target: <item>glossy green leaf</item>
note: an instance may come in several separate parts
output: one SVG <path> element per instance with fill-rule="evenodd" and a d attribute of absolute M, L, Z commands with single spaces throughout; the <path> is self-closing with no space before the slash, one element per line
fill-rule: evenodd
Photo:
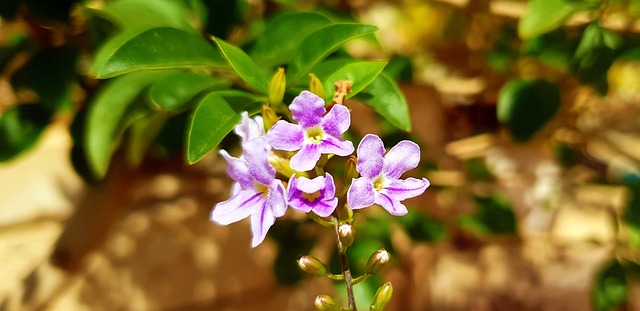
<path fill-rule="evenodd" d="M 203 38 L 174 28 L 163 28 L 150 29 L 139 34 L 131 33 L 125 33 L 113 38 L 100 49 L 91 68 L 91 72 L 98 78 L 107 78 L 138 70 L 178 68 L 218 68 L 227 66 L 214 47 Z"/>
<path fill-rule="evenodd" d="M 393 80 L 391 80 L 386 74 L 382 73 L 371 82 L 356 98 L 372 108 L 391 124 L 399 129 L 407 132 L 411 130 L 411 121 L 409 116 L 408 105 L 403 94 Z"/>
<path fill-rule="evenodd" d="M 127 121 L 127 114 L 135 100 L 146 87 L 169 74 L 168 72 L 143 71 L 128 74 L 108 82 L 97 94 L 87 113 L 86 130 L 84 145 L 90 167 L 97 177 L 103 177 L 107 171 L 112 153 L 117 147 L 119 138 Z"/>
<path fill-rule="evenodd" d="M 242 80 L 259 93 L 267 94 L 269 86 L 268 78 L 263 75 L 261 69 L 244 51 L 237 47 L 228 43 L 221 39 L 214 37 L 214 40 L 223 56 L 227 61 L 233 70 L 239 75 Z"/>
<path fill-rule="evenodd" d="M 568 1 L 562 0 L 532 0 L 528 2 L 528 6 L 524 15 L 520 20 L 518 26 L 518 32 L 521 38 L 526 40 L 543 34 L 551 31 L 563 25 L 568 18 L 579 9 L 577 5 Z"/>
<path fill-rule="evenodd" d="M 375 62 L 361 61 L 359 62 L 354 62 L 340 67 L 325 79 L 324 80 L 323 84 L 326 94 L 326 99 L 331 100 L 335 94 L 335 89 L 334 85 L 336 81 L 345 80 L 350 80 L 353 84 L 351 93 L 347 94 L 346 98 L 350 98 L 357 94 L 372 82 L 382 71 L 388 62 Z"/>
<path fill-rule="evenodd" d="M 137 166 L 141 164 L 145 154 L 163 128 L 170 117 L 168 114 L 159 113 L 155 113 L 138 120 L 131 125 L 129 132 L 129 136 L 127 152 L 127 161 L 134 166 Z"/>
<path fill-rule="evenodd" d="M 333 24 L 324 27 L 310 34 L 303 40 L 292 59 L 287 73 L 295 80 L 308 73 L 310 69 L 329 55 L 338 49 L 344 44 L 350 40 L 364 35 L 372 33 L 377 30 L 377 26 L 362 24 Z"/>
<path fill-rule="evenodd" d="M 7 161 L 17 156 L 35 145 L 43 131 L 48 125 L 52 116 L 52 111 L 39 104 L 30 104 L 28 105 L 18 105 L 6 110 L 0 114 L 0 161 Z"/>
<path fill-rule="evenodd" d="M 179 72 L 161 79 L 152 85 L 149 92 L 150 99 L 150 103 L 153 109 L 168 111 L 177 111 L 190 108 L 193 98 L 197 95 L 208 90 L 225 89 L 231 86 L 230 81 L 219 77 L 212 76 L 191 72 Z"/>
<path fill-rule="evenodd" d="M 107 19 L 116 24 L 126 31 L 131 30 L 137 30 L 141 31 L 158 27 L 169 27 L 176 28 L 191 32 L 196 34 L 196 26 L 189 23 L 192 17 L 187 7 L 181 1 L 165 0 L 120 0 L 107 3 L 104 7 L 94 10 L 88 9 L 93 13 Z"/>
<path fill-rule="evenodd" d="M 268 66 L 282 65 L 288 63 L 292 58 L 299 46 L 302 40 L 311 33 L 325 26 L 331 24 L 331 20 L 323 15 L 313 12 L 291 12 L 281 14 L 276 17 L 267 24 L 262 35 L 258 39 L 249 54 L 258 63 Z"/>
<path fill-rule="evenodd" d="M 228 90 L 230 91 L 218 91 L 211 93 L 202 99 L 194 111 L 188 127 L 187 138 L 187 161 L 191 164 L 195 163 L 201 159 L 218 145 L 222 139 L 241 121 L 240 112 L 247 111 L 252 114 L 260 110 L 262 105 L 267 101 L 266 97 L 258 97 L 245 92 Z"/>
<path fill-rule="evenodd" d="M 598 311 L 606 311 L 613 310 L 617 307 L 627 302 L 628 296 L 628 284 L 623 266 L 615 259 L 608 263 L 598 272 L 592 290 L 592 298 L 594 309 Z"/>
<path fill-rule="evenodd" d="M 498 121 L 508 129 L 516 141 L 527 141 L 539 130 L 554 116 L 560 105 L 561 101 L 559 89 L 557 85 L 544 80 L 522 80 L 516 79 L 510 81 L 504 85 L 500 92 L 497 107 L 497 115 Z"/>

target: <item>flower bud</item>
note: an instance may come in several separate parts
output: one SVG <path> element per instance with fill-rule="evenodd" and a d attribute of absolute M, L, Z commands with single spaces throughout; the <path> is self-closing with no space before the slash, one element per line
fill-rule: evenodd
<path fill-rule="evenodd" d="M 327 96 L 326 95 L 322 82 L 313 74 L 310 74 L 310 84 L 309 91 L 315 94 L 321 98 L 323 99 Z"/>
<path fill-rule="evenodd" d="M 367 263 L 365 269 L 365 273 L 370 274 L 375 274 L 380 271 L 383 266 L 389 261 L 390 257 L 389 252 L 384 249 L 380 249 L 372 254 Z"/>
<path fill-rule="evenodd" d="M 339 311 L 340 309 L 340 305 L 338 301 L 336 299 L 329 295 L 319 295 L 315 297 L 314 304 L 318 311 Z"/>
<path fill-rule="evenodd" d="M 386 307 L 392 296 L 393 292 L 393 288 L 390 282 L 387 282 L 380 287 L 377 291 L 374 297 L 372 304 L 370 308 L 371 311 L 383 311 Z"/>
<path fill-rule="evenodd" d="M 301 269 L 306 272 L 318 276 L 325 276 L 329 275 L 328 270 L 325 264 L 318 259 L 312 256 L 303 256 L 298 260 L 298 264 Z"/>
<path fill-rule="evenodd" d="M 286 85 L 286 79 L 285 74 L 283 68 L 279 68 L 271 80 L 269 85 L 268 96 L 269 104 L 274 107 L 279 105 L 282 103 L 285 91 Z"/>
<path fill-rule="evenodd" d="M 278 120 L 279 122 L 280 116 L 279 118 L 271 107 L 267 105 L 263 105 L 262 110 L 262 114 L 265 131 L 268 131 Z"/>
<path fill-rule="evenodd" d="M 354 156 L 350 156 L 347 160 L 347 161 L 345 165 L 345 171 L 344 175 L 346 183 L 351 183 L 352 179 L 360 177 L 359 176 L 359 174 L 357 170 L 357 158 Z"/>
<path fill-rule="evenodd" d="M 340 240 L 340 241 L 343 247 L 348 247 L 352 245 L 355 238 L 355 231 L 352 225 L 345 223 L 338 228 L 338 232 Z"/>

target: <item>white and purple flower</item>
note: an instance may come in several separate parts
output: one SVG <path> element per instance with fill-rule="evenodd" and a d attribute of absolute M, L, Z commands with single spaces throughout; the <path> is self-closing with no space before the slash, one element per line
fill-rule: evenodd
<path fill-rule="evenodd" d="M 332 214 L 337 206 L 338 200 L 335 196 L 335 186 L 333 178 L 328 172 L 325 176 L 318 176 L 312 179 L 301 177 L 292 176 L 288 184 L 289 206 L 297 210 L 307 213 L 312 211 L 320 217 L 326 217 Z"/>
<path fill-rule="evenodd" d="M 211 214 L 211 220 L 222 225 L 227 225 L 251 216 L 251 224 L 253 236 L 252 241 L 252 247 L 259 245 L 265 238 L 268 230 L 275 223 L 275 219 L 284 215 L 287 208 L 287 198 L 286 191 L 281 181 L 275 178 L 276 172 L 267 159 L 268 147 L 265 137 L 256 137 L 243 144 L 243 157 L 237 158 L 231 156 L 224 150 L 219 151 L 228 163 L 227 174 L 239 184 L 237 191 L 229 200 L 217 204 Z"/>
<path fill-rule="evenodd" d="M 293 119 L 299 123 L 293 124 L 282 120 L 277 122 L 267 133 L 267 138 L 270 145 L 275 149 L 289 151 L 299 151 L 291 158 L 290 167 L 298 171 L 307 171 L 313 169 L 322 154 L 334 154 L 340 156 L 347 156 L 354 151 L 353 143 L 340 137 L 350 127 L 350 114 L 347 108 L 341 105 L 336 105 L 325 115 L 326 110 L 324 104 L 324 100 L 311 92 L 305 91 L 295 98 L 289 107 L 292 113 Z"/>
<path fill-rule="evenodd" d="M 367 134 L 360 143 L 357 150 L 358 161 L 356 168 L 362 177 L 353 180 L 347 194 L 347 202 L 352 209 L 360 209 L 376 204 L 380 205 L 391 214 L 397 216 L 405 215 L 408 211 L 406 207 L 400 201 L 421 195 L 431 183 L 425 178 L 419 179 L 413 178 L 399 179 L 403 173 L 418 166 L 420 159 L 420 150 L 418 145 L 410 141 L 401 141 L 385 155 L 385 149 L 382 141 L 377 135 Z"/>
<path fill-rule="evenodd" d="M 238 135 L 241 139 L 241 144 L 245 145 L 244 144 L 254 138 L 265 136 L 266 134 L 264 126 L 263 118 L 259 115 L 254 117 L 253 119 L 248 117 L 248 112 L 244 111 L 241 114 L 242 122 L 233 128 L 234 133 Z"/>

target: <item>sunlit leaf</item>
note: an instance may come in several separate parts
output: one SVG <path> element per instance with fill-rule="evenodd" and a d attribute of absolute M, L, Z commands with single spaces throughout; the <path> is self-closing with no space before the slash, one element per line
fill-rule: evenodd
<path fill-rule="evenodd" d="M 27 105 L 19 105 L 3 111 L 0 115 L 0 161 L 7 161 L 17 156 L 23 152 L 34 146 L 40 136 L 50 121 L 52 114 L 50 110 L 39 104 L 31 104 Z"/>
<path fill-rule="evenodd" d="M 190 72 L 179 72 L 161 79 L 152 85 L 149 92 L 150 99 L 150 103 L 154 109 L 169 111 L 176 111 L 189 108 L 192 100 L 194 97 L 204 91 L 218 89 L 227 89 L 232 84 L 228 80 L 218 77 Z"/>
<path fill-rule="evenodd" d="M 497 107 L 497 118 L 510 132 L 515 140 L 520 141 L 527 141 L 539 130 L 554 116 L 560 105 L 560 92 L 557 85 L 544 80 L 522 80 L 516 79 L 510 81 L 504 85 L 500 92 Z"/>
<path fill-rule="evenodd" d="M 595 310 L 600 311 L 607 311 L 611 310 L 627 302 L 628 294 L 628 283 L 626 278 L 624 269 L 618 261 L 614 259 L 605 265 L 599 272 L 595 280 L 592 290 L 592 299 Z"/>
<path fill-rule="evenodd" d="M 313 12 L 292 12 L 280 14 L 267 24 L 262 35 L 259 37 L 250 53 L 251 57 L 258 63 L 268 66 L 272 66 L 284 64 L 289 62 L 303 39 L 312 32 L 332 23 L 331 20 L 323 15 Z"/>
<path fill-rule="evenodd" d="M 137 166 L 141 164 L 145 154 L 170 117 L 168 114 L 160 113 L 155 113 L 138 120 L 131 125 L 129 132 L 129 136 L 127 152 L 127 161 L 132 165 Z"/>
<path fill-rule="evenodd" d="M 337 49 L 350 40 L 364 35 L 372 33 L 378 29 L 375 26 L 362 24 L 333 24 L 324 27 L 308 35 L 302 42 L 293 57 L 287 72 L 292 78 L 292 80 L 296 80 L 303 75 L 308 73 L 311 68 Z"/>
<path fill-rule="evenodd" d="M 217 38 L 213 38 L 223 56 L 227 61 L 233 70 L 239 75 L 242 80 L 255 90 L 263 94 L 267 94 L 269 85 L 268 78 L 263 75 L 261 69 L 246 53 L 239 48 L 224 41 L 224 40 Z"/>
<path fill-rule="evenodd" d="M 124 120 L 127 116 L 127 112 L 138 96 L 147 86 L 169 74 L 168 72 L 162 72 L 142 71 L 128 74 L 108 82 L 99 92 L 92 103 L 87 113 L 86 130 L 84 145 L 90 167 L 98 177 L 102 177 L 106 174 L 113 151 L 117 148 L 119 137 L 123 130 Z"/>
<path fill-rule="evenodd" d="M 150 29 L 139 34 L 133 33 L 123 33 L 109 40 L 98 52 L 90 71 L 99 78 L 107 78 L 138 70 L 149 69 L 190 68 L 198 67 L 203 68 L 218 68 L 226 66 L 225 62 L 218 53 L 213 45 L 203 38 L 174 28 L 163 27 Z"/>
<path fill-rule="evenodd" d="M 169 27 L 176 28 L 191 32 L 196 34 L 196 27 L 189 23 L 190 19 L 190 13 L 185 5 L 181 1 L 163 0 L 119 0 L 108 2 L 105 6 L 98 9 L 86 8 L 93 13 L 103 17 L 116 24 L 127 31 L 130 30 L 137 30 L 141 31 L 158 27 Z"/>
<path fill-rule="evenodd" d="M 563 25 L 564 22 L 574 13 L 580 9 L 576 4 L 563 0 L 532 0 L 528 2 L 528 6 L 524 15 L 520 20 L 518 26 L 518 31 L 521 38 L 526 40 L 551 31 Z"/>
<path fill-rule="evenodd" d="M 241 121 L 240 112 L 249 110 L 250 114 L 257 112 L 266 101 L 265 97 L 257 97 L 251 94 L 239 91 L 216 91 L 203 98 L 194 111 L 193 115 L 189 123 L 187 135 L 187 161 L 191 164 L 195 163 L 201 159 L 218 145 L 222 139 Z"/>
<path fill-rule="evenodd" d="M 345 98 L 350 98 L 357 94 L 372 82 L 382 71 L 388 62 L 376 62 L 360 61 L 346 64 L 335 71 L 324 80 L 324 87 L 326 94 L 326 99 L 331 100 L 335 93 L 335 89 L 334 85 L 336 81 L 344 80 L 348 80 L 353 83 L 351 92 Z"/>
<path fill-rule="evenodd" d="M 391 124 L 397 128 L 406 131 L 411 131 L 411 121 L 409 116 L 408 105 L 403 94 L 393 80 L 381 72 L 360 94 L 354 97 L 371 107 Z"/>

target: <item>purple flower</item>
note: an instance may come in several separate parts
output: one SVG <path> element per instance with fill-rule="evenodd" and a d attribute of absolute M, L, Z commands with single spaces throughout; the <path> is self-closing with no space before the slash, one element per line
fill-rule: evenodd
<path fill-rule="evenodd" d="M 377 135 L 367 134 L 362 140 L 357 150 L 358 163 L 355 168 L 362 176 L 353 180 L 347 194 L 347 202 L 352 209 L 360 209 L 376 204 L 380 205 L 393 215 L 400 216 L 408 212 L 406 207 L 400 201 L 421 195 L 431 183 L 426 179 L 407 178 L 403 180 L 399 179 L 403 173 L 416 167 L 420 160 L 420 149 L 416 143 L 409 141 L 401 141 L 385 155 L 385 149 L 382 141 Z"/>
<path fill-rule="evenodd" d="M 274 149 L 293 151 L 300 150 L 291 158 L 290 166 L 297 171 L 307 171 L 313 169 L 322 154 L 332 154 L 343 156 L 351 154 L 354 150 L 352 142 L 345 140 L 340 137 L 350 126 L 350 114 L 347 108 L 341 105 L 335 105 L 325 116 L 324 100 L 312 93 L 304 90 L 300 95 L 295 98 L 290 106 L 293 119 L 299 123 L 295 124 L 280 120 L 267 133 L 268 142 Z"/>
<path fill-rule="evenodd" d="M 227 174 L 240 185 L 237 192 L 228 200 L 217 204 L 211 214 L 211 220 L 222 225 L 227 225 L 251 216 L 251 224 L 253 236 L 252 247 L 256 247 L 265 239 L 268 229 L 275 223 L 275 219 L 285 214 L 287 206 L 286 191 L 281 181 L 275 178 L 276 171 L 269 163 L 267 157 L 268 144 L 265 137 L 258 137 L 250 140 L 243 145 L 244 157 L 240 158 L 231 157 L 225 150 L 219 152 L 228 162 Z"/>
<path fill-rule="evenodd" d="M 321 217 L 327 217 L 334 211 L 339 201 L 335 196 L 335 186 L 333 178 L 328 172 L 325 177 L 319 176 L 313 179 L 309 179 L 305 177 L 300 177 L 292 176 L 288 184 L 289 206 L 300 211 L 307 213 L 311 211 Z"/>
<path fill-rule="evenodd" d="M 245 111 L 241 113 L 242 121 L 234 128 L 234 132 L 241 138 L 241 143 L 243 144 L 249 141 L 254 138 L 266 135 L 263 120 L 261 116 L 255 116 L 253 119 L 249 118 L 248 113 Z"/>

